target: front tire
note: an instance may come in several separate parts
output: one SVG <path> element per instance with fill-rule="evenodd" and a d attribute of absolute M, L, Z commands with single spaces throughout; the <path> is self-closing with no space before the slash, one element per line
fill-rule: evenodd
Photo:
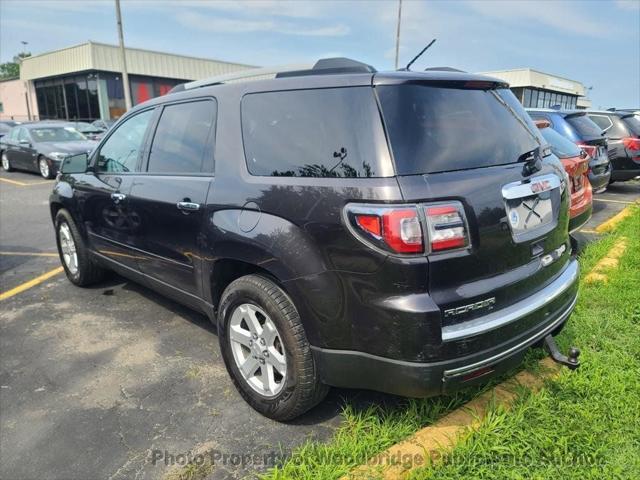
<path fill-rule="evenodd" d="M 46 179 L 50 179 L 53 178 L 51 166 L 46 158 L 42 156 L 41 155 L 38 159 L 38 168 L 40 173 L 42 177 Z"/>
<path fill-rule="evenodd" d="M 218 333 L 221 350 L 227 370 L 240 394 L 256 411 L 274 420 L 285 421 L 298 417 L 319 403 L 326 395 L 329 388 L 320 382 L 314 359 L 297 311 L 289 296 L 276 284 L 268 278 L 258 275 L 248 275 L 235 280 L 223 292 L 218 313 Z"/>
<path fill-rule="evenodd" d="M 1 161 L 3 169 L 7 172 L 11 172 L 13 169 L 10 162 L 6 152 L 2 152 L 1 157 Z"/>
<path fill-rule="evenodd" d="M 58 251 L 62 265 L 69 280 L 74 284 L 78 286 L 86 286 L 99 282 L 104 276 L 105 270 L 94 262 L 91 258 L 88 250 L 76 225 L 71 216 L 67 210 L 61 209 L 57 214 L 55 220 L 56 238 Z"/>

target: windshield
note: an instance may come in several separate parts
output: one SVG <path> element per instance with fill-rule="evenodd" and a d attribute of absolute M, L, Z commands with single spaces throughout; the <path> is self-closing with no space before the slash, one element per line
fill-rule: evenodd
<path fill-rule="evenodd" d="M 625 123 L 633 135 L 640 137 L 640 115 L 631 115 L 629 116 L 622 117 L 622 119 Z"/>
<path fill-rule="evenodd" d="M 404 175 L 430 173 L 493 166 L 517 162 L 522 155 L 540 147 L 538 130 L 509 89 L 488 90 L 449 88 L 413 84 L 409 85 L 377 87 L 383 114 L 396 164 L 397 174 Z"/>
<path fill-rule="evenodd" d="M 48 127 L 46 128 L 38 128 L 29 130 L 35 142 L 53 142 L 76 141 L 87 140 L 82 134 L 70 127 Z"/>
<path fill-rule="evenodd" d="M 542 135 L 550 146 L 553 153 L 560 158 L 567 158 L 580 156 L 580 150 L 577 145 L 564 137 L 550 127 L 541 129 Z"/>

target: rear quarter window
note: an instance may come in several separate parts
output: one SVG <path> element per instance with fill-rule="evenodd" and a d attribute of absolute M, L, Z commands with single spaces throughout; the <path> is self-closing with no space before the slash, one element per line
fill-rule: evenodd
<path fill-rule="evenodd" d="M 385 177 L 394 175 L 384 134 L 372 87 L 351 87 L 307 90 L 269 92 L 249 94 L 244 97 L 241 104 L 243 139 L 248 170 L 253 175 L 264 176 L 317 177 Z"/>

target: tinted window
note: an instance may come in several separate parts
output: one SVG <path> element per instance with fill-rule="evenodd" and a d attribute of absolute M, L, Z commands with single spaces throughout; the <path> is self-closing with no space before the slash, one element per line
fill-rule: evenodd
<path fill-rule="evenodd" d="M 98 155 L 97 168 L 98 172 L 124 172 L 135 171 L 139 157 L 142 151 L 144 138 L 151 118 L 153 114 L 153 110 L 147 110 L 128 119 L 118 127 L 102 146 Z"/>
<path fill-rule="evenodd" d="M 602 131 L 604 131 L 608 129 L 612 126 L 612 122 L 610 121 L 609 117 L 602 115 L 589 115 L 589 118 L 600 127 Z"/>
<path fill-rule="evenodd" d="M 569 115 L 565 117 L 566 121 L 576 129 L 579 134 L 585 137 L 601 137 L 602 130 L 585 114 L 581 114 L 577 115 Z"/>
<path fill-rule="evenodd" d="M 623 117 L 622 119 L 625 123 L 634 136 L 640 136 L 640 116 L 636 115 L 630 115 L 632 116 Z"/>
<path fill-rule="evenodd" d="M 212 126 L 215 120 L 216 110 L 216 104 L 212 101 L 199 101 L 165 106 L 163 110 L 156 130 L 151 148 L 148 171 L 159 173 L 198 173 L 202 171 L 203 161 L 206 155 L 212 158 L 213 152 L 209 141 L 212 134 Z"/>
<path fill-rule="evenodd" d="M 517 162 L 522 155 L 540 146 L 537 129 L 512 93 L 507 89 L 495 91 L 447 88 L 419 85 L 378 87 L 383 112 L 395 159 L 398 174 L 409 174 L 428 173 L 490 166 Z"/>
<path fill-rule="evenodd" d="M 553 153 L 560 158 L 564 158 L 580 156 L 580 150 L 577 145 L 564 137 L 550 127 L 541 129 L 542 135 L 551 148 Z"/>
<path fill-rule="evenodd" d="M 31 140 L 28 133 L 25 128 L 20 128 L 19 130 L 18 137 L 18 141 L 21 142 L 30 142 Z"/>
<path fill-rule="evenodd" d="M 611 115 L 611 119 L 613 126 L 610 130 L 606 132 L 606 137 L 617 138 L 621 138 L 630 136 L 631 134 L 627 125 L 620 117 L 616 115 Z"/>
<path fill-rule="evenodd" d="M 248 171 L 253 175 L 274 176 L 329 177 L 371 177 L 392 176 L 392 172 L 383 131 L 372 88 L 367 87 L 274 92 L 247 95 L 242 102 L 242 125 Z"/>

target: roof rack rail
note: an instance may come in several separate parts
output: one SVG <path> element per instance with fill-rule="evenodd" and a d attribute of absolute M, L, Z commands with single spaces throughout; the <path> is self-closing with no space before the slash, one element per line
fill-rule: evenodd
<path fill-rule="evenodd" d="M 341 57 L 318 60 L 315 64 L 302 64 L 271 67 L 254 68 L 185 83 L 175 86 L 169 93 L 173 93 L 208 86 L 216 85 L 258 77 L 284 78 L 289 77 L 313 75 L 350 73 L 375 73 L 376 69 L 370 65 L 350 59 Z"/>

